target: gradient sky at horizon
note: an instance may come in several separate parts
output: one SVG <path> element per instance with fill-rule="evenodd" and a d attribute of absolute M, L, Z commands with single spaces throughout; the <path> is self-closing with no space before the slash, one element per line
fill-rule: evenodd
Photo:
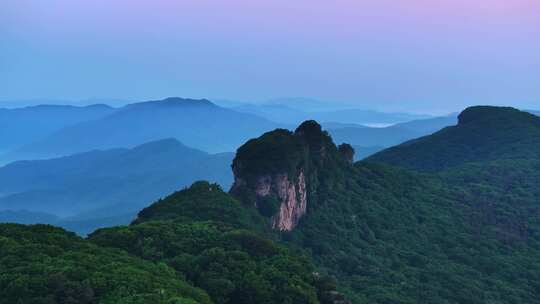
<path fill-rule="evenodd" d="M 354 103 L 361 107 L 383 110 L 437 113 L 456 111 L 473 104 L 501 104 L 527 108 L 540 108 L 540 2 L 536 0 L 486 0 L 482 1 L 448 0 L 429 1 L 425 0 L 332 0 L 227 0 L 156 0 L 150 1 L 128 0 L 3 0 L 0 11 L 0 100 L 113 98 L 135 100 L 155 99 L 168 96 L 255 101 L 286 96 L 298 96 Z"/>

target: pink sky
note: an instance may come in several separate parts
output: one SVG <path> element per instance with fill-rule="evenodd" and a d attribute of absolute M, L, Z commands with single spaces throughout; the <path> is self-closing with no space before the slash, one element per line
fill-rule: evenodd
<path fill-rule="evenodd" d="M 504 103 L 507 99 L 524 100 L 530 104 L 540 100 L 538 68 L 540 61 L 540 0 L 493 0 L 471 1 L 460 0 L 364 1 L 340 0 L 230 0 L 226 1 L 188 0 L 47 0 L 4 0 L 0 14 L 0 42 L 9 46 L 0 59 L 6 73 L 0 77 L 11 83 L 12 90 L 0 93 L 0 99 L 21 97 L 78 98 L 97 96 L 128 98 L 150 98 L 173 94 L 197 97 L 215 97 L 245 99 L 261 99 L 282 96 L 305 96 L 326 99 L 355 100 L 368 104 L 374 100 L 395 108 L 404 102 L 415 102 L 420 106 L 453 101 L 460 106 L 479 101 Z M 19 91 L 43 78 L 38 75 L 52 77 L 49 84 L 35 84 L 33 95 Z M 71 84 L 69 89 L 62 83 L 66 81 Z"/>
<path fill-rule="evenodd" d="M 113 31 L 117 30 L 129 33 L 134 29 L 140 29 L 167 26 L 171 29 L 203 29 L 215 31 L 240 30 L 249 25 L 251 30 L 296 32 L 312 35 L 319 31 L 335 34 L 342 31 L 346 33 L 373 29 L 382 30 L 397 25 L 412 27 L 416 31 L 455 30 L 471 29 L 487 31 L 532 29 L 540 27 L 540 2 L 535 0 L 486 0 L 482 1 L 446 0 L 429 1 L 425 0 L 400 1 L 392 0 L 364 1 L 342 0 L 298 0 L 294 1 L 276 0 L 231 0 L 225 1 L 179 0 L 84 0 L 80 1 L 60 0 L 37 1 L 31 0 L 5 0 L 3 6 L 9 8 L 4 10 L 7 25 L 24 26 L 33 30 L 73 31 L 83 29 L 99 30 L 103 27 Z"/>

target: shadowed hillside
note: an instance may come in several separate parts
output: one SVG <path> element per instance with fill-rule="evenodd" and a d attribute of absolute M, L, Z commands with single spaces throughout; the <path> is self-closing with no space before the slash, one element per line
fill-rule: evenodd
<path fill-rule="evenodd" d="M 430 136 L 423 137 L 383 151 L 369 158 L 368 161 L 378 161 L 419 170 L 432 171 L 455 167 L 468 162 L 487 161 L 505 159 L 540 159 L 540 117 L 511 108 L 480 106 L 466 109 L 459 116 L 459 122 L 457 126 L 446 128 Z"/>

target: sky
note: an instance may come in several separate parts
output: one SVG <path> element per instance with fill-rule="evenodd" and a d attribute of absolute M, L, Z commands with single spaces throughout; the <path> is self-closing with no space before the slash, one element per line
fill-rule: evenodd
<path fill-rule="evenodd" d="M 303 97 L 351 103 L 359 107 L 390 111 L 437 113 L 457 111 L 469 105 L 492 104 L 540 109 L 540 1 L 536 0 L 370 0 L 76 0 L 0 0 L 0 100 L 54 99 L 73 100 L 108 98 L 131 100 L 151 100 L 169 96 L 254 101 L 283 97 Z"/>

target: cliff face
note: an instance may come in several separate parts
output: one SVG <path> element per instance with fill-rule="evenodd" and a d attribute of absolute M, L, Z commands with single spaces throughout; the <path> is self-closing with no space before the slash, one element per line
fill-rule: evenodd
<path fill-rule="evenodd" d="M 277 193 L 281 203 L 280 205 L 279 212 L 273 217 L 272 226 L 275 229 L 289 231 L 295 228 L 302 216 L 306 213 L 307 203 L 307 196 L 305 178 L 303 171 L 300 171 L 295 183 L 291 181 L 285 176 L 277 181 Z"/>
<path fill-rule="evenodd" d="M 270 200 L 265 200 L 265 198 L 274 198 L 278 203 L 278 209 L 272 216 L 271 220 L 273 229 L 284 231 L 289 231 L 295 228 L 302 216 L 306 213 L 307 203 L 307 194 L 305 176 L 303 170 L 300 170 L 298 176 L 291 180 L 286 173 L 262 176 L 257 181 L 254 191 L 256 196 L 255 201 L 256 208 L 264 208 L 263 204 L 268 204 Z"/>
<path fill-rule="evenodd" d="M 255 182 L 249 182 L 239 176 L 235 176 L 235 181 L 231 191 L 232 194 L 252 189 L 251 203 L 260 210 L 263 215 L 271 216 L 271 223 L 273 230 L 290 231 L 294 229 L 302 217 L 306 214 L 307 206 L 307 197 L 306 178 L 303 169 L 300 169 L 298 174 L 291 179 L 286 172 L 262 175 L 254 178 Z"/>
<path fill-rule="evenodd" d="M 320 125 L 313 121 L 306 121 L 294 132 L 279 129 L 265 134 L 259 138 L 249 141 L 243 146 L 238 149 L 236 158 L 233 162 L 233 169 L 235 180 L 230 192 L 245 203 L 256 207 L 262 215 L 269 217 L 273 229 L 283 231 L 291 231 L 298 225 L 301 219 L 308 211 L 310 199 L 316 191 L 318 175 L 318 170 L 326 166 L 334 166 L 338 163 L 345 166 L 350 164 L 350 154 L 355 152 L 347 150 L 346 156 L 336 147 L 326 132 L 322 131 Z"/>
<path fill-rule="evenodd" d="M 296 178 L 290 179 L 287 173 L 282 173 L 263 175 L 255 178 L 255 182 L 252 188 L 254 196 L 251 202 L 254 206 L 261 210 L 263 214 L 271 217 L 271 224 L 273 229 L 283 231 L 290 231 L 294 229 L 306 212 L 307 208 L 307 198 L 306 179 L 303 170 L 300 170 Z M 240 192 L 246 189 L 250 183 L 240 177 L 235 177 L 235 182 L 230 193 Z"/>

